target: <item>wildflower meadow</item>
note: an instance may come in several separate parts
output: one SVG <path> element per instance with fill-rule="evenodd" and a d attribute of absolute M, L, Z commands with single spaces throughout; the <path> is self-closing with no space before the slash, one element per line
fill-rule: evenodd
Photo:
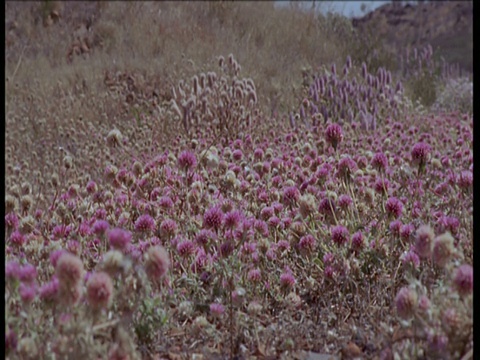
<path fill-rule="evenodd" d="M 82 12 L 54 7 L 17 3 L 14 11 L 34 10 L 16 25 L 35 40 L 21 52 L 13 44 L 6 64 L 5 215 L 5 346 L 7 359 L 324 359 L 450 359 L 473 359 L 473 119 L 471 78 L 448 72 L 431 45 L 415 48 L 415 60 L 395 68 L 380 47 L 374 58 L 362 58 L 353 50 L 361 39 L 346 21 L 332 15 L 318 17 L 295 8 L 274 9 L 271 3 L 98 3 L 94 9 L 78 8 L 98 15 L 84 37 L 75 35 L 88 49 L 69 52 L 62 35 Z M 436 88 L 435 98 L 426 104 L 418 94 L 419 86 Z M 33 21 L 36 12 L 53 21 L 49 27 Z M 274 25 L 283 30 L 269 34 Z M 121 21 L 125 16 L 132 29 Z"/>

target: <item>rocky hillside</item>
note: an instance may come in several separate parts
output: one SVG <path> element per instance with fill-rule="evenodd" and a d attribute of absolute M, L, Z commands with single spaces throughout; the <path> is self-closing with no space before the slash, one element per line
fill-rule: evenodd
<path fill-rule="evenodd" d="M 414 4 L 397 1 L 391 3 L 386 4 L 360 18 L 356 18 L 352 20 L 354 28 L 379 36 L 391 50 L 404 49 L 409 46 L 421 48 L 429 43 L 447 62 L 458 63 L 462 69 L 473 72 L 473 1 L 422 1 Z"/>

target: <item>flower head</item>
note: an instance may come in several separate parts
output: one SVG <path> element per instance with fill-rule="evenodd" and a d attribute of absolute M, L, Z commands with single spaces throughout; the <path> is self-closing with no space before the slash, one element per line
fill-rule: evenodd
<path fill-rule="evenodd" d="M 341 225 L 339 225 L 332 228 L 331 233 L 332 241 L 338 245 L 343 245 L 347 243 L 349 239 L 349 233 L 348 229 Z"/>
<path fill-rule="evenodd" d="M 224 224 L 225 228 L 230 229 L 236 229 L 241 219 L 241 215 L 239 211 L 229 211 L 229 212 L 225 214 L 224 220 Z"/>
<path fill-rule="evenodd" d="M 313 235 L 309 234 L 308 234 L 301 237 L 298 246 L 300 250 L 300 251 L 306 254 L 310 254 L 315 250 L 316 246 L 316 240 Z"/>
<path fill-rule="evenodd" d="M 59 282 L 57 278 L 53 277 L 51 281 L 45 284 L 40 288 L 39 293 L 39 298 L 44 301 L 48 302 L 52 302 L 55 301 L 58 295 L 59 286 Z"/>
<path fill-rule="evenodd" d="M 178 158 L 178 163 L 179 167 L 185 170 L 190 170 L 196 166 L 197 164 L 197 160 L 195 156 L 191 151 L 186 150 L 182 152 L 181 152 Z"/>
<path fill-rule="evenodd" d="M 417 269 L 420 263 L 420 259 L 416 252 L 412 249 L 410 249 L 410 250 L 402 255 L 401 260 L 405 267 L 409 265 L 415 269 Z"/>
<path fill-rule="evenodd" d="M 112 281 L 110 277 L 107 273 L 103 272 L 98 272 L 91 275 L 88 280 L 87 285 L 87 300 L 91 307 L 95 309 L 106 308 L 110 305 L 112 299 L 113 293 L 113 285 Z"/>
<path fill-rule="evenodd" d="M 316 202 L 315 197 L 311 194 L 306 194 L 301 196 L 298 202 L 299 206 L 299 211 L 301 215 L 304 219 L 308 217 L 311 214 L 315 212 L 316 208 Z"/>
<path fill-rule="evenodd" d="M 181 257 L 187 257 L 195 253 L 195 245 L 192 241 L 188 240 L 183 240 L 177 244 L 177 250 Z"/>
<path fill-rule="evenodd" d="M 386 208 L 387 212 L 395 218 L 399 218 L 402 214 L 403 210 L 403 206 L 402 202 L 395 197 L 391 197 L 387 200 L 386 204 Z"/>
<path fill-rule="evenodd" d="M 288 271 L 286 271 L 280 275 L 280 284 L 281 288 L 285 290 L 289 290 L 293 288 L 296 283 L 296 280 L 292 273 Z"/>
<path fill-rule="evenodd" d="M 94 224 L 92 228 L 93 232 L 97 235 L 101 235 L 105 233 L 106 233 L 109 228 L 109 224 L 107 221 L 103 220 L 97 220 Z"/>
<path fill-rule="evenodd" d="M 415 238 L 415 249 L 419 256 L 423 258 L 426 258 L 430 256 L 432 252 L 433 242 L 435 235 L 433 230 L 430 226 L 426 225 L 421 225 L 417 230 Z"/>
<path fill-rule="evenodd" d="M 56 275 L 59 280 L 60 285 L 72 286 L 80 283 L 83 277 L 84 273 L 84 268 L 83 263 L 80 258 L 70 253 L 64 252 L 58 259 L 56 269 Z"/>
<path fill-rule="evenodd" d="M 258 283 L 261 279 L 261 271 L 257 268 L 255 268 L 248 271 L 247 278 L 248 280 L 254 283 Z"/>
<path fill-rule="evenodd" d="M 145 256 L 145 269 L 147 274 L 152 281 L 158 280 L 163 277 L 166 273 L 170 265 L 170 259 L 168 254 L 166 250 L 161 246 L 154 246 L 149 248 L 149 249 Z"/>
<path fill-rule="evenodd" d="M 144 215 L 139 216 L 134 225 L 135 231 L 140 232 L 149 232 L 149 231 L 153 232 L 155 229 L 155 222 L 153 218 L 149 215 L 148 214 L 144 214 Z"/>
<path fill-rule="evenodd" d="M 454 244 L 454 240 L 452 236 L 449 232 L 443 234 L 436 237 L 433 242 L 433 249 L 432 256 L 434 263 L 438 266 L 443 268 L 448 262 L 452 257 L 455 251 Z"/>
<path fill-rule="evenodd" d="M 296 186 L 285 187 L 283 194 L 284 202 L 287 202 L 285 203 L 290 204 L 299 200 L 300 196 L 300 192 Z"/>
<path fill-rule="evenodd" d="M 108 232 L 108 236 L 109 242 L 111 247 L 115 249 L 122 250 L 126 248 L 130 243 L 132 238 L 132 234 L 128 231 L 118 228 L 114 228 Z"/>
<path fill-rule="evenodd" d="M 22 266 L 21 266 L 18 273 L 19 279 L 21 282 L 30 284 L 34 282 L 36 278 L 37 274 L 36 267 L 30 264 L 26 264 Z"/>
<path fill-rule="evenodd" d="M 417 305 L 418 301 L 418 296 L 415 290 L 408 287 L 404 287 L 399 290 L 395 299 L 396 306 L 398 315 L 403 319 L 407 319 L 411 317 Z"/>
<path fill-rule="evenodd" d="M 454 285 L 458 292 L 461 296 L 465 296 L 469 294 L 473 291 L 473 266 L 465 264 L 457 268 L 454 274 L 453 282 L 454 280 Z"/>
<path fill-rule="evenodd" d="M 388 165 L 388 160 L 386 156 L 383 152 L 377 152 L 373 157 L 371 161 L 371 164 L 373 168 L 378 170 L 381 171 L 385 171 Z"/>
<path fill-rule="evenodd" d="M 352 241 L 352 248 L 355 250 L 361 250 L 365 245 L 365 243 L 363 235 L 361 232 L 357 232 L 353 234 L 351 239 Z"/>
<path fill-rule="evenodd" d="M 160 227 L 160 235 L 165 238 L 169 239 L 175 236 L 177 229 L 177 224 L 174 220 L 170 219 L 165 219 L 161 222 Z"/>
<path fill-rule="evenodd" d="M 26 303 L 27 304 L 31 303 L 34 299 L 36 295 L 36 289 L 35 285 L 31 284 L 29 284 L 21 283 L 18 289 L 22 302 Z"/>
<path fill-rule="evenodd" d="M 334 149 L 336 149 L 338 145 L 342 140 L 343 139 L 343 135 L 342 128 L 337 124 L 329 124 L 326 129 L 325 132 L 325 137 L 327 142 L 331 144 Z"/>
<path fill-rule="evenodd" d="M 418 166 L 421 172 L 424 168 L 429 158 L 430 152 L 431 152 L 431 148 L 428 144 L 421 142 L 419 142 L 413 146 L 411 153 L 412 159 L 413 164 Z"/>
<path fill-rule="evenodd" d="M 221 317 L 225 311 L 225 309 L 223 305 L 219 303 L 212 303 L 210 306 L 210 313 L 215 317 Z"/>
<path fill-rule="evenodd" d="M 204 227 L 208 229 L 212 229 L 216 231 L 222 226 L 224 215 L 220 207 L 216 206 L 214 206 L 206 211 L 204 215 L 203 224 Z"/>

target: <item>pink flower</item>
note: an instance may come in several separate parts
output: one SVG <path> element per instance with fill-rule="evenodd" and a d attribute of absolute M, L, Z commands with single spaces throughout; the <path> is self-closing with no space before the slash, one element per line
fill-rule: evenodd
<path fill-rule="evenodd" d="M 82 248 L 81 244 L 76 240 L 70 239 L 72 240 L 68 240 L 66 244 L 66 249 L 71 253 L 76 255 L 80 255 Z"/>
<path fill-rule="evenodd" d="M 90 195 L 96 192 L 97 190 L 97 184 L 93 181 L 89 181 L 87 184 L 86 189 L 88 193 Z"/>
<path fill-rule="evenodd" d="M 19 279 L 20 275 L 20 271 L 21 267 L 19 263 L 16 261 L 9 261 L 5 266 L 5 278 L 8 279 Z"/>
<path fill-rule="evenodd" d="M 59 288 L 59 282 L 57 278 L 53 277 L 51 281 L 43 285 L 40 289 L 39 294 L 39 298 L 44 301 L 49 302 L 53 302 L 57 299 Z"/>
<path fill-rule="evenodd" d="M 328 279 L 333 279 L 335 274 L 335 271 L 333 267 L 329 265 L 330 266 L 326 266 L 324 270 L 324 277 Z"/>
<path fill-rule="evenodd" d="M 204 215 L 204 220 L 203 224 L 205 228 L 209 229 L 213 229 L 216 231 L 218 231 L 222 225 L 223 221 L 224 215 L 222 211 L 219 206 L 214 206 L 206 211 Z"/>
<path fill-rule="evenodd" d="M 449 341 L 447 336 L 442 334 L 436 334 L 432 333 L 430 334 L 429 334 L 427 339 L 429 348 L 433 353 L 438 354 L 442 354 L 445 350 L 447 346 Z"/>
<path fill-rule="evenodd" d="M 93 232 L 97 235 L 102 235 L 106 233 L 106 232 L 109 228 L 109 224 L 107 221 L 103 220 L 97 220 L 94 224 L 92 228 Z"/>
<path fill-rule="evenodd" d="M 334 227 L 331 231 L 331 234 L 332 240 L 335 244 L 339 245 L 343 245 L 347 243 L 349 239 L 349 234 L 348 229 L 341 225 L 339 225 Z"/>
<path fill-rule="evenodd" d="M 179 242 L 177 246 L 177 250 L 181 257 L 187 257 L 195 253 L 195 246 L 193 242 L 189 240 L 184 240 L 180 242 Z"/>
<path fill-rule="evenodd" d="M 264 151 L 260 148 L 256 148 L 254 151 L 254 159 L 258 161 L 262 160 L 264 156 Z"/>
<path fill-rule="evenodd" d="M 288 203 L 286 204 L 291 204 L 298 201 L 298 200 L 300 196 L 300 192 L 296 186 L 285 187 L 283 194 L 284 202 Z"/>
<path fill-rule="evenodd" d="M 5 355 L 9 355 L 12 352 L 17 348 L 18 341 L 16 333 L 12 330 L 9 330 L 5 335 Z"/>
<path fill-rule="evenodd" d="M 22 302 L 26 303 L 27 304 L 31 303 L 34 299 L 36 295 L 36 289 L 34 285 L 30 284 L 21 283 L 18 289 Z"/>
<path fill-rule="evenodd" d="M 209 241 L 215 240 L 216 238 L 216 234 L 211 231 L 207 229 L 202 229 L 197 233 L 195 237 L 195 242 L 198 244 L 196 245 L 205 246 L 211 242 Z"/>
<path fill-rule="evenodd" d="M 389 183 L 388 179 L 385 179 L 379 178 L 375 181 L 374 188 L 375 192 L 379 194 L 385 194 L 385 196 L 388 192 L 389 187 L 390 183 Z"/>
<path fill-rule="evenodd" d="M 332 264 L 335 258 L 333 254 L 331 253 L 325 253 L 322 259 L 324 264 L 324 265 L 328 265 Z"/>
<path fill-rule="evenodd" d="M 174 204 L 172 200 L 169 196 L 162 196 L 159 200 L 159 206 L 165 209 L 168 209 L 173 208 Z"/>
<path fill-rule="evenodd" d="M 380 171 L 385 171 L 388 165 L 388 160 L 386 156 L 383 152 L 377 152 L 373 157 L 371 163 L 372 167 Z"/>
<path fill-rule="evenodd" d="M 450 233 L 448 232 L 438 236 L 434 240 L 433 244 L 433 248 L 432 259 L 436 265 L 443 268 L 449 261 L 452 257 L 455 251 L 454 244 L 454 240 Z"/>
<path fill-rule="evenodd" d="M 299 241 L 298 246 L 301 252 L 306 254 L 310 254 L 315 250 L 316 246 L 316 239 L 311 234 L 307 234 L 307 235 L 302 236 Z"/>
<path fill-rule="evenodd" d="M 280 251 L 288 251 L 290 248 L 290 243 L 286 240 L 279 240 L 277 244 L 277 249 Z"/>
<path fill-rule="evenodd" d="M 215 317 L 221 317 L 225 311 L 225 309 L 223 305 L 219 303 L 212 303 L 210 306 L 210 313 Z"/>
<path fill-rule="evenodd" d="M 135 231 L 140 232 L 149 232 L 149 231 L 153 232 L 155 229 L 155 222 L 153 218 L 149 215 L 148 214 L 144 214 L 144 215 L 139 216 L 134 225 Z"/>
<path fill-rule="evenodd" d="M 261 279 L 261 273 L 259 269 L 257 268 L 250 270 L 247 275 L 248 280 L 254 283 L 258 283 Z"/>
<path fill-rule="evenodd" d="M 154 246 L 149 248 L 145 258 L 145 270 L 147 274 L 152 281 L 158 280 L 163 277 L 166 273 L 170 265 L 170 259 L 168 254 L 166 250 L 161 246 Z"/>
<path fill-rule="evenodd" d="M 226 214 L 225 213 L 224 224 L 225 228 L 230 229 L 235 229 L 238 225 L 240 221 L 241 217 L 241 215 L 239 211 L 231 211 Z"/>
<path fill-rule="evenodd" d="M 337 176 L 340 178 L 347 179 L 347 181 L 349 177 L 356 169 L 357 171 L 357 165 L 354 160 L 352 160 L 349 156 L 345 156 L 340 159 L 337 166 Z"/>
<path fill-rule="evenodd" d="M 325 132 L 325 137 L 327 142 L 331 144 L 334 149 L 336 149 L 338 145 L 342 140 L 343 139 L 343 135 L 342 128 L 337 124 L 329 124 L 326 129 Z"/>
<path fill-rule="evenodd" d="M 130 243 L 132 238 L 132 234 L 128 231 L 118 228 L 114 228 L 108 232 L 108 237 L 110 245 L 112 248 L 120 250 L 124 250 Z"/>
<path fill-rule="evenodd" d="M 400 235 L 400 229 L 402 225 L 401 221 L 397 220 L 395 220 L 391 222 L 389 226 L 390 231 L 393 235 L 398 236 Z"/>
<path fill-rule="evenodd" d="M 453 279 L 454 283 L 454 287 L 456 288 L 458 292 L 461 296 L 465 296 L 469 294 L 473 291 L 473 266 L 465 264 L 457 268 L 454 274 L 454 278 Z"/>
<path fill-rule="evenodd" d="M 87 300 L 91 307 L 95 309 L 106 308 L 109 306 L 112 300 L 113 292 L 113 285 L 112 281 L 110 277 L 107 273 L 103 272 L 98 272 L 91 275 L 87 283 Z"/>
<path fill-rule="evenodd" d="M 196 166 L 197 165 L 197 161 L 195 155 L 191 152 L 187 150 L 186 150 L 181 153 L 180 154 L 178 158 L 178 163 L 179 167 L 185 170 L 190 170 Z"/>
<path fill-rule="evenodd" d="M 37 272 L 35 267 L 30 264 L 26 264 L 19 268 L 18 276 L 19 280 L 25 283 L 29 284 L 34 282 L 37 276 Z"/>
<path fill-rule="evenodd" d="M 407 287 L 404 287 L 399 290 L 395 299 L 396 306 L 398 315 L 403 319 L 409 319 L 413 314 L 418 302 L 418 296 L 416 292 L 412 289 Z"/>
<path fill-rule="evenodd" d="M 170 219 L 165 219 L 161 222 L 160 227 L 160 235 L 168 239 L 172 238 L 176 234 L 177 228 L 177 224 L 174 220 Z"/>
<path fill-rule="evenodd" d="M 426 225 L 421 225 L 417 230 L 415 238 L 415 249 L 419 256 L 423 258 L 430 257 L 432 252 L 433 242 L 435 235 L 433 230 L 430 226 Z"/>
<path fill-rule="evenodd" d="M 242 151 L 239 149 L 237 149 L 233 151 L 232 156 L 235 161 L 238 161 L 242 159 L 243 155 Z"/>
<path fill-rule="evenodd" d="M 18 227 L 19 221 L 17 215 L 13 212 L 9 212 L 5 217 L 5 227 L 9 229 L 17 229 Z"/>
<path fill-rule="evenodd" d="M 281 225 L 281 221 L 278 217 L 274 215 L 275 216 L 270 217 L 267 221 L 268 226 L 273 227 L 271 228 L 276 228 L 280 226 Z"/>
<path fill-rule="evenodd" d="M 422 295 L 419 300 L 418 302 L 418 306 L 422 311 L 426 311 L 430 308 L 431 304 L 431 303 L 427 296 L 423 295 Z"/>
<path fill-rule="evenodd" d="M 84 274 L 84 267 L 81 259 L 71 253 L 65 252 L 58 258 L 56 269 L 56 275 L 60 283 L 60 285 L 71 286 L 75 285 L 81 282 Z"/>
<path fill-rule="evenodd" d="M 262 208 L 260 212 L 260 216 L 263 220 L 267 220 L 269 218 L 274 215 L 274 210 L 272 206 L 266 206 Z"/>
<path fill-rule="evenodd" d="M 420 264 L 420 259 L 416 252 L 412 249 L 411 248 L 408 252 L 402 255 L 401 260 L 404 266 L 405 266 L 409 265 L 415 269 L 417 269 Z"/>
<path fill-rule="evenodd" d="M 363 234 L 361 232 L 357 232 L 352 235 L 352 247 L 354 250 L 358 250 L 362 249 L 365 245 Z"/>
<path fill-rule="evenodd" d="M 411 153 L 412 159 L 414 165 L 418 165 L 420 169 L 424 168 L 428 160 L 431 151 L 431 147 L 427 144 L 422 142 L 419 142 L 413 146 Z"/>
<path fill-rule="evenodd" d="M 463 171 L 461 172 L 459 177 L 458 178 L 457 183 L 460 188 L 464 190 L 468 190 L 472 187 L 473 183 L 473 175 L 472 171 L 466 170 L 468 171 Z"/>
<path fill-rule="evenodd" d="M 335 201 L 331 198 L 324 198 L 320 201 L 318 210 L 321 214 L 328 215 L 332 215 L 336 210 L 336 206 Z"/>
<path fill-rule="evenodd" d="M 389 214 L 396 218 L 399 218 L 402 214 L 403 210 L 403 206 L 402 202 L 395 197 L 391 197 L 387 200 L 386 205 L 386 209 Z"/>
<path fill-rule="evenodd" d="M 290 271 L 286 271 L 282 273 L 280 277 L 280 286 L 285 290 L 289 290 L 293 288 L 296 283 L 296 280 Z"/>
<path fill-rule="evenodd" d="M 10 235 L 9 239 L 9 243 L 10 243 L 18 247 L 22 247 L 26 242 L 26 238 L 20 231 L 16 230 Z"/>
<path fill-rule="evenodd" d="M 405 240 L 409 240 L 410 237 L 414 230 L 414 226 L 411 224 L 403 224 L 405 225 L 401 225 L 399 232 L 402 239 Z"/>
<path fill-rule="evenodd" d="M 343 209 L 347 209 L 353 202 L 352 198 L 348 195 L 342 194 L 338 199 L 338 203 L 339 207 Z"/>
<path fill-rule="evenodd" d="M 54 268 L 56 268 L 57 262 L 61 255 L 67 252 L 63 249 L 58 249 L 53 251 L 52 251 L 49 256 L 50 262 Z"/>

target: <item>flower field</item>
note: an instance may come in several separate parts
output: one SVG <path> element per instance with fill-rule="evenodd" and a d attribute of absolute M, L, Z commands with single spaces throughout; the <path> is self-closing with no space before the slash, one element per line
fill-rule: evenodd
<path fill-rule="evenodd" d="M 473 115 L 468 90 L 464 94 L 451 85 L 464 82 L 440 77 L 431 46 L 420 49 L 409 71 L 438 76 L 439 100 L 433 106 L 423 106 L 408 96 L 414 92 L 405 78 L 386 66 L 375 66 L 350 54 L 297 73 L 297 87 L 283 100 L 285 89 L 277 92 L 280 105 L 275 106 L 264 78 L 248 73 L 234 52 L 212 53 L 206 62 L 170 74 L 171 81 L 156 82 L 133 68 L 101 72 L 102 91 L 86 81 L 29 82 L 28 69 L 6 73 L 14 83 L 6 83 L 5 310 L 5 342 L 7 359 L 314 359 L 326 353 L 336 359 L 473 359 Z M 448 88 L 462 98 L 457 108 L 449 99 Z"/>

